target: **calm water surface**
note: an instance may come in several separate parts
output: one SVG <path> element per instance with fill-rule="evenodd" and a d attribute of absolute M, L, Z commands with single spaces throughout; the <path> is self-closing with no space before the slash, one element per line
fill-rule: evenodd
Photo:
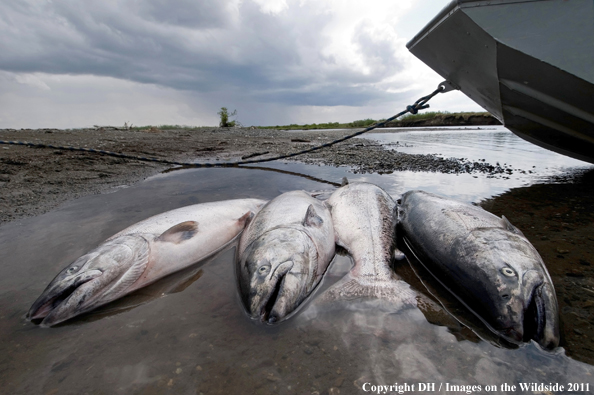
<path fill-rule="evenodd" d="M 451 127 L 429 128 L 387 128 L 398 133 L 372 133 L 364 134 L 365 138 L 376 140 L 401 152 L 413 154 L 434 154 L 446 158 L 463 158 L 473 162 L 483 160 L 494 165 L 497 163 L 510 166 L 514 169 L 518 169 L 518 174 L 525 174 L 520 171 L 529 172 L 524 179 L 540 178 L 558 174 L 565 171 L 569 168 L 588 166 L 586 162 L 570 158 L 541 148 L 518 137 L 502 126 L 484 126 L 479 128 L 475 127 L 462 129 Z"/>
<path fill-rule="evenodd" d="M 436 393 L 446 393 L 445 384 L 467 385 L 498 386 L 522 382 L 589 383 L 592 388 L 594 367 L 568 358 L 561 349 L 550 354 L 532 343 L 516 350 L 498 348 L 454 324 L 444 314 L 379 301 L 323 303 L 313 299 L 288 321 L 272 327 L 252 323 L 243 312 L 236 289 L 233 267 L 234 245 L 206 262 L 57 328 L 43 329 L 23 320 L 25 313 L 47 284 L 64 266 L 125 227 L 157 213 L 190 204 L 234 198 L 251 197 L 269 199 L 291 189 L 329 190 L 335 187 L 322 181 L 340 182 L 341 177 L 378 183 L 395 197 L 408 189 L 421 188 L 472 202 L 491 197 L 511 187 L 535 183 L 554 172 L 590 167 L 582 162 L 535 165 L 546 159 L 536 159 L 517 152 L 509 161 L 516 167 L 537 166 L 536 171 L 520 180 L 407 172 L 387 175 L 355 175 L 342 168 L 279 163 L 268 166 L 276 171 L 245 169 L 182 170 L 156 176 L 137 185 L 108 194 L 89 196 L 66 204 L 53 212 L 0 226 L 0 387 L 3 393 L 34 394 L 132 393 L 219 394 L 297 394 L 322 393 L 360 394 L 365 383 L 374 385 L 436 383 Z M 340 279 L 350 268 L 349 257 L 338 256 L 322 288 Z M 463 155 L 496 161 L 480 153 L 476 135 L 462 131 L 474 148 Z M 445 152 L 440 143 L 425 143 L 435 152 Z M 406 144 L 419 146 L 425 137 L 417 142 L 409 132 Z M 281 172 L 290 171 L 316 177 L 319 181 Z M 387 139 L 404 136 L 393 134 L 373 137 Z M 490 137 L 491 144 L 500 144 L 500 137 Z"/>

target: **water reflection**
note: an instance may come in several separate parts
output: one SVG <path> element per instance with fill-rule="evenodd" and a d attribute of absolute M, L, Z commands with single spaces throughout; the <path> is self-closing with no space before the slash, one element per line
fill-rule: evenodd
<path fill-rule="evenodd" d="M 230 248 L 197 268 L 187 281 L 149 294 L 150 298 L 128 306 L 122 301 L 81 317 L 71 324 L 43 330 L 22 319 L 32 302 L 60 269 L 116 232 L 148 216 L 184 205 L 225 199 L 249 197 L 269 199 L 291 189 L 321 190 L 333 187 L 311 179 L 263 170 L 230 168 L 185 170 L 157 176 L 137 185 L 111 194 L 90 196 L 68 203 L 53 212 L 0 226 L 0 338 L 0 385 L 5 393 L 163 393 L 167 391 L 182 394 L 211 393 L 298 394 L 322 392 L 360 393 L 363 384 L 419 383 L 423 382 L 494 385 L 524 381 L 547 382 L 590 382 L 594 368 L 565 356 L 562 349 L 550 354 L 531 344 L 516 350 L 497 348 L 435 314 L 428 321 L 426 313 L 414 306 L 402 307 L 378 299 L 323 304 L 320 297 L 313 300 L 289 321 L 273 327 L 255 324 L 245 315 L 235 287 L 233 268 L 234 249 Z M 270 166 L 337 182 L 344 176 L 375 182 L 396 196 L 413 185 L 431 190 L 441 189 L 439 178 L 390 175 L 353 175 L 346 169 L 290 164 L 277 164 Z M 348 258 L 341 256 L 333 264 L 325 288 L 332 286 L 351 267 Z M 485 191 L 471 195 L 485 198 L 492 195 Z"/>
<path fill-rule="evenodd" d="M 323 349 L 329 342 L 328 336 L 335 336 L 352 361 L 356 361 L 356 371 L 352 371 L 355 384 L 372 383 L 425 383 L 429 382 L 457 384 L 464 385 L 495 385 L 499 388 L 502 383 L 537 382 L 565 382 L 574 380 L 583 381 L 591 377 L 592 367 L 572 361 L 560 353 L 547 353 L 533 343 L 516 350 L 493 347 L 489 342 L 460 341 L 446 327 L 428 324 L 423 314 L 417 309 L 393 310 L 381 301 L 377 300 L 364 303 L 346 303 L 330 311 L 312 309 L 311 320 L 297 323 L 306 331 L 317 331 L 317 337 L 313 339 Z"/>
<path fill-rule="evenodd" d="M 385 131 L 396 131 L 397 133 L 378 132 L 365 134 L 364 138 L 380 141 L 387 146 L 402 152 L 413 154 L 434 154 L 444 158 L 465 158 L 473 162 L 484 160 L 490 164 L 512 165 L 514 169 L 537 173 L 546 177 L 557 174 L 569 168 L 582 167 L 590 167 L 588 163 L 564 156 L 542 148 L 523 140 L 502 126 L 484 126 L 486 127 L 464 129 L 448 127 L 425 129 L 381 129 Z"/>

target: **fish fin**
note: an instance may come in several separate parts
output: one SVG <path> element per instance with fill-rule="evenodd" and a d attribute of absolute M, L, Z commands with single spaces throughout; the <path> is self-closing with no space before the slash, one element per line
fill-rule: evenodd
<path fill-rule="evenodd" d="M 252 211 L 248 211 L 241 217 L 237 220 L 238 224 L 242 226 L 244 228 L 250 223 L 252 218 L 254 217 L 254 213 Z"/>
<path fill-rule="evenodd" d="M 379 280 L 366 281 L 366 279 L 356 278 L 348 273 L 343 279 L 324 292 L 322 299 L 329 301 L 336 300 L 351 301 L 359 299 L 382 299 L 396 306 L 404 307 L 417 305 L 417 294 L 405 281 L 394 278 L 387 280 Z"/>
<path fill-rule="evenodd" d="M 198 231 L 198 222 L 194 221 L 186 221 L 175 225 L 167 230 L 159 236 L 158 235 L 157 240 L 165 242 L 170 242 L 176 244 L 178 244 L 184 241 L 192 238 Z"/>
<path fill-rule="evenodd" d="M 335 190 L 318 190 L 320 191 L 305 192 L 307 193 L 312 197 L 318 199 L 316 200 L 324 201 L 328 199 L 332 194 Z"/>
<path fill-rule="evenodd" d="M 324 222 L 322 218 L 318 216 L 312 204 L 310 204 L 307 210 L 303 223 L 304 226 L 316 227 L 320 227 Z"/>
<path fill-rule="evenodd" d="M 140 278 L 147 268 L 149 264 L 150 248 L 148 243 L 143 243 L 141 248 L 138 249 L 130 260 L 132 263 L 128 269 L 121 276 L 116 282 L 103 293 L 103 295 L 110 295 L 109 301 L 117 299 L 130 292 L 129 287 L 135 283 Z"/>
<path fill-rule="evenodd" d="M 524 235 L 520 230 L 510 223 L 508 219 L 503 215 L 502 214 L 501 221 L 502 219 L 502 224 L 505 229 L 511 232 L 519 235 L 524 236 Z"/>
<path fill-rule="evenodd" d="M 347 178 L 348 177 L 343 177 L 341 181 L 341 187 L 345 186 L 349 184 L 349 182 Z"/>

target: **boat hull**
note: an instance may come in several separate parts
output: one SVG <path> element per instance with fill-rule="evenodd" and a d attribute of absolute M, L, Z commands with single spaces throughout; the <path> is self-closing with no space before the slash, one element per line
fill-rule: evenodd
<path fill-rule="evenodd" d="M 454 0 L 431 21 L 407 46 L 411 52 L 447 80 L 458 86 L 460 90 L 496 117 L 510 130 L 527 141 L 567 156 L 594 163 L 594 3 L 589 0 L 564 1 L 560 0 L 528 1 L 504 0 L 487 2 L 483 1 Z"/>

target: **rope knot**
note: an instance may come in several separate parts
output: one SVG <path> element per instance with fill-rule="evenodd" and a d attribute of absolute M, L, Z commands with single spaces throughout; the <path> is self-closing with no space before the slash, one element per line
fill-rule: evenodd
<path fill-rule="evenodd" d="M 417 107 L 416 109 L 416 105 L 408 105 L 407 107 L 407 111 L 411 113 L 412 114 L 417 114 L 418 112 Z"/>

